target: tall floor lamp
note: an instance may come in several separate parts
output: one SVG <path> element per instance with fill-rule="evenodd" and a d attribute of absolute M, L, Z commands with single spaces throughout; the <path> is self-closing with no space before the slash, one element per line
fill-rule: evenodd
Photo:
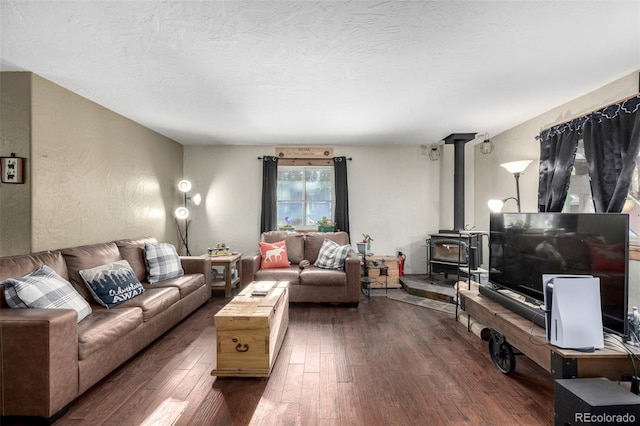
<path fill-rule="evenodd" d="M 498 199 L 492 199 L 488 201 L 488 205 L 491 211 L 496 212 L 500 212 L 503 207 L 505 202 L 512 199 L 516 201 L 517 207 L 517 211 L 521 212 L 520 196 L 519 179 L 520 176 L 533 160 L 521 160 L 501 164 L 500 166 L 504 168 L 508 171 L 513 174 L 516 182 L 516 197 L 508 197 L 502 200 Z"/>
<path fill-rule="evenodd" d="M 178 184 L 178 189 L 184 194 L 184 201 L 183 206 L 177 208 L 174 213 L 177 227 L 181 240 L 181 244 L 179 252 L 181 256 L 184 248 L 187 256 L 191 255 L 188 244 L 188 232 L 191 221 L 188 219 L 189 215 L 189 211 L 187 207 L 187 202 L 190 201 L 197 206 L 201 203 L 201 195 L 197 193 L 189 197 L 187 193 L 191 190 L 192 186 L 191 182 L 187 180 L 181 180 Z M 184 220 L 184 232 L 180 226 L 180 220 Z"/>

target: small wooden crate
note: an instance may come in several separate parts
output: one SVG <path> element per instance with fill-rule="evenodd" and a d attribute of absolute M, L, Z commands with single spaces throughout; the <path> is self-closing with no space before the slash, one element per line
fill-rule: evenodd
<path fill-rule="evenodd" d="M 289 301 L 288 288 L 288 282 L 264 281 L 251 283 L 214 316 L 214 324 L 217 330 L 217 367 L 211 372 L 211 376 L 262 377 L 268 377 L 272 369 L 281 346 L 288 326 L 289 317 L 288 312 Z M 264 296 L 251 296 L 253 290 L 267 290 L 268 294 Z"/>
<path fill-rule="evenodd" d="M 367 256 L 367 260 L 368 266 L 373 266 L 373 260 L 380 261 L 380 265 L 388 266 L 388 288 L 400 288 L 399 278 L 398 259 L 392 256 Z M 385 276 L 379 277 L 380 269 L 373 268 L 368 270 L 368 275 L 369 277 L 378 279 L 378 282 L 371 287 L 375 288 L 384 287 Z M 385 263 L 382 263 L 383 259 Z"/>

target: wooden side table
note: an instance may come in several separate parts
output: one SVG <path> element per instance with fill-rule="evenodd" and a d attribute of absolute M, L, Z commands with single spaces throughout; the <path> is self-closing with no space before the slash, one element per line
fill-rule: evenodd
<path fill-rule="evenodd" d="M 214 283 L 219 282 L 224 283 L 225 293 L 225 297 L 232 297 L 232 287 L 241 281 L 242 271 L 242 253 L 232 253 L 231 255 L 221 256 L 207 256 L 210 260 L 212 268 L 216 266 L 223 267 L 224 269 L 224 275 L 222 280 L 217 280 L 212 283 L 212 288 L 221 287 Z M 232 275 L 232 267 L 235 267 L 237 274 L 234 278 Z"/>
<path fill-rule="evenodd" d="M 399 281 L 399 271 L 398 258 L 390 255 L 368 255 L 367 258 L 368 266 L 372 266 L 374 261 L 378 261 L 383 266 L 388 267 L 388 275 L 386 278 L 388 288 L 401 288 Z M 379 268 L 371 268 L 368 276 L 375 278 L 377 278 L 382 277 Z M 383 280 L 380 278 L 380 282 Z"/>
<path fill-rule="evenodd" d="M 372 257 L 372 253 L 361 253 L 362 260 L 361 263 L 362 267 L 361 271 L 362 273 L 360 280 L 361 284 L 361 290 L 363 294 L 370 298 L 372 289 L 374 284 L 382 283 L 377 279 L 383 275 L 385 278 L 384 287 L 379 287 L 379 289 L 384 289 L 386 294 L 388 293 L 389 275 L 389 268 L 386 264 L 381 264 L 374 266 L 372 261 L 366 259 Z M 375 275 L 371 272 L 376 271 Z"/>

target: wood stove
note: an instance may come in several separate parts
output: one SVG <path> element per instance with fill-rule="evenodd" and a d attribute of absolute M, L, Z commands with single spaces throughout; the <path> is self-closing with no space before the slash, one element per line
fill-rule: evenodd
<path fill-rule="evenodd" d="M 482 232 L 464 231 L 464 197 L 465 144 L 475 138 L 476 133 L 454 133 L 445 138 L 445 143 L 454 145 L 454 217 L 453 230 L 441 230 L 437 233 L 431 234 L 427 240 L 428 267 L 430 275 L 434 273 L 445 273 L 445 278 L 449 273 L 460 275 L 460 267 L 464 267 L 474 271 L 482 262 Z"/>
<path fill-rule="evenodd" d="M 453 231 L 440 231 L 439 233 L 431 234 L 427 242 L 429 253 L 429 262 L 430 274 L 437 273 L 445 273 L 445 278 L 449 273 L 458 275 L 460 266 L 474 270 L 482 263 L 482 236 L 484 233 L 479 232 Z"/>

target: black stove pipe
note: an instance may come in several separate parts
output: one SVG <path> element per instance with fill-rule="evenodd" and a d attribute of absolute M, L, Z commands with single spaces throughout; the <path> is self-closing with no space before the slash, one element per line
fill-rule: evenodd
<path fill-rule="evenodd" d="M 469 141 L 475 139 L 476 133 L 459 133 L 450 135 L 445 138 L 445 144 L 454 144 L 454 230 L 459 231 L 464 230 L 465 212 L 465 163 L 465 144 Z"/>

